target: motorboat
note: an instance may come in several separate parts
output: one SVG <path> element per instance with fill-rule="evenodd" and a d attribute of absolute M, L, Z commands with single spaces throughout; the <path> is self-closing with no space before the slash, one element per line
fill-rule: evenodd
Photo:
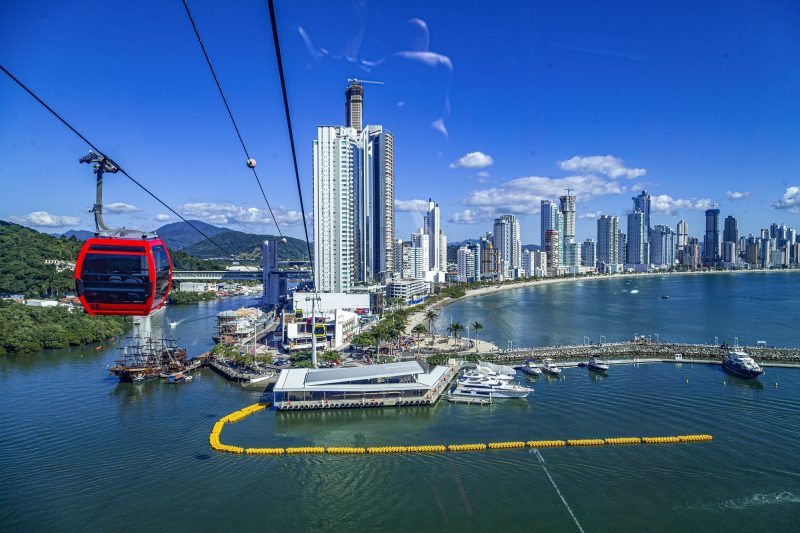
<path fill-rule="evenodd" d="M 477 371 L 482 374 L 489 378 L 494 379 L 501 381 L 511 381 L 514 377 L 510 375 L 500 373 L 490 368 L 486 367 L 478 366 Z"/>
<path fill-rule="evenodd" d="M 722 365 L 724 370 L 736 376 L 747 379 L 753 379 L 764 373 L 763 368 L 754 361 L 749 355 L 742 351 L 730 351 L 723 359 Z"/>
<path fill-rule="evenodd" d="M 192 376 L 180 372 L 170 376 L 166 381 L 173 384 L 182 383 L 188 382 L 192 380 Z"/>
<path fill-rule="evenodd" d="M 550 375 L 557 376 L 561 374 L 561 368 L 555 364 L 552 358 L 544 358 L 541 366 L 541 370 Z"/>
<path fill-rule="evenodd" d="M 532 359 L 528 359 L 520 368 L 524 373 L 537 376 L 542 374 L 542 369 L 537 366 Z"/>
<path fill-rule="evenodd" d="M 454 392 L 459 395 L 481 397 L 495 399 L 524 398 L 533 391 L 533 388 L 525 387 L 491 378 L 486 377 L 482 379 L 471 378 L 467 381 L 459 381 Z"/>
<path fill-rule="evenodd" d="M 587 367 L 590 371 L 599 372 L 607 372 L 609 369 L 609 365 L 601 360 L 591 357 L 587 363 Z"/>

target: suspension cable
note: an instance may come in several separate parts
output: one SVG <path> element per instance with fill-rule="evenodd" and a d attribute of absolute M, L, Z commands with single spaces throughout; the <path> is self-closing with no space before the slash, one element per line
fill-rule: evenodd
<path fill-rule="evenodd" d="M 249 168 L 251 169 L 278 232 L 281 237 L 283 237 L 280 227 L 265 193 L 263 186 L 255 168 L 255 164 L 251 164 L 252 159 L 247 149 L 242 136 L 227 99 L 224 93 L 209 56 L 203 42 L 198 29 L 188 5 L 187 0 L 183 0 L 183 4 L 186 12 L 211 73 L 239 141 L 246 156 Z"/>
<path fill-rule="evenodd" d="M 156 195 L 140 182 L 133 177 L 117 163 L 109 158 L 94 144 L 78 131 L 65 119 L 46 103 L 21 81 L 0 64 L 0 69 L 19 86 L 23 89 L 62 123 L 88 145 L 98 154 L 113 162 L 120 172 L 140 188 L 171 212 L 226 254 L 235 260 L 236 256 L 221 245 L 184 217 Z"/>
<path fill-rule="evenodd" d="M 311 266 L 313 279 L 316 279 L 315 272 L 314 259 L 311 252 L 309 235 L 299 173 L 293 131 L 290 110 L 289 106 L 279 38 L 275 9 L 273 0 L 268 0 L 268 5 L 275 52 L 281 85 L 284 108 L 291 149 L 297 188 L 300 204 L 308 256 Z M 317 288 L 315 283 L 315 293 Z"/>

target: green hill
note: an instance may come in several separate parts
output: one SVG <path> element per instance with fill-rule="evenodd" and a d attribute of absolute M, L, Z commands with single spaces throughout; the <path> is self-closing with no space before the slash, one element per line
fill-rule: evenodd
<path fill-rule="evenodd" d="M 214 240 L 241 260 L 261 262 L 261 246 L 264 240 L 280 240 L 280 237 L 272 235 L 262 235 L 246 233 L 234 230 L 225 230 L 213 236 Z M 279 245 L 278 252 L 279 260 L 302 260 L 307 259 L 307 250 L 305 241 L 287 236 L 287 243 Z M 200 258 L 219 258 L 224 256 L 223 252 L 207 239 L 182 249 L 188 254 Z"/>
<path fill-rule="evenodd" d="M 170 250 L 180 250 L 205 240 L 205 238 L 188 224 L 182 221 L 164 225 L 156 230 L 158 237 L 162 239 Z M 230 230 L 197 220 L 191 220 L 190 222 L 208 236 L 213 238 L 217 234 Z"/>
<path fill-rule="evenodd" d="M 73 272 L 69 270 L 57 273 L 54 266 L 45 264 L 45 259 L 56 259 L 74 262 L 83 243 L 74 238 L 56 238 L 16 224 L 0 221 L 0 294 L 23 294 L 29 297 L 63 297 L 66 292 L 74 292 Z"/>

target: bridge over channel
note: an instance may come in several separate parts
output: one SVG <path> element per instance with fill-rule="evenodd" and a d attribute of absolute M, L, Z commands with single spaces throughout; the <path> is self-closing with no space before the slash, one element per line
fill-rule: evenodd
<path fill-rule="evenodd" d="M 173 271 L 173 281 L 178 282 L 215 282 L 238 281 L 262 281 L 264 274 L 262 269 L 252 269 L 254 270 L 194 271 Z M 279 275 L 291 281 L 301 281 L 311 279 L 311 270 L 305 269 L 289 269 L 277 271 Z"/>

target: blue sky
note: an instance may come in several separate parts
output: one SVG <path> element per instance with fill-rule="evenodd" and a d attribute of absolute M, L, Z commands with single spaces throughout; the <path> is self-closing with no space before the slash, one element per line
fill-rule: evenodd
<path fill-rule="evenodd" d="M 690 234 L 702 234 L 702 210 L 714 203 L 740 220 L 740 231 L 750 234 L 774 221 L 800 226 L 800 7 L 797 1 L 707 3 L 678 2 L 343 2 L 276 2 L 307 211 L 312 211 L 311 144 L 317 125 L 342 124 L 347 77 L 384 81 L 385 85 L 365 85 L 365 121 L 394 129 L 398 237 L 405 238 L 421 222 L 420 201 L 431 197 L 441 205 L 444 228 L 452 242 L 485 233 L 496 215 L 513 212 L 521 217 L 524 243 L 539 243 L 539 199 L 556 199 L 566 186 L 578 192 L 578 238 L 594 237 L 597 213 L 624 215 L 641 186 L 654 195 L 654 224 L 688 220 Z M 179 0 L 130 2 L 96 1 L 32 1 L 0 4 L 0 62 L 34 89 L 104 151 L 186 216 L 252 232 L 275 233 Z M 284 232 L 299 237 L 302 232 L 265 1 L 193 1 L 190 6 Z M 76 161 L 89 150 L 9 80 L 0 78 L 0 217 L 52 232 L 91 227 L 93 175 Z M 108 221 L 149 230 L 168 221 L 165 210 L 121 176 L 107 179 Z"/>

